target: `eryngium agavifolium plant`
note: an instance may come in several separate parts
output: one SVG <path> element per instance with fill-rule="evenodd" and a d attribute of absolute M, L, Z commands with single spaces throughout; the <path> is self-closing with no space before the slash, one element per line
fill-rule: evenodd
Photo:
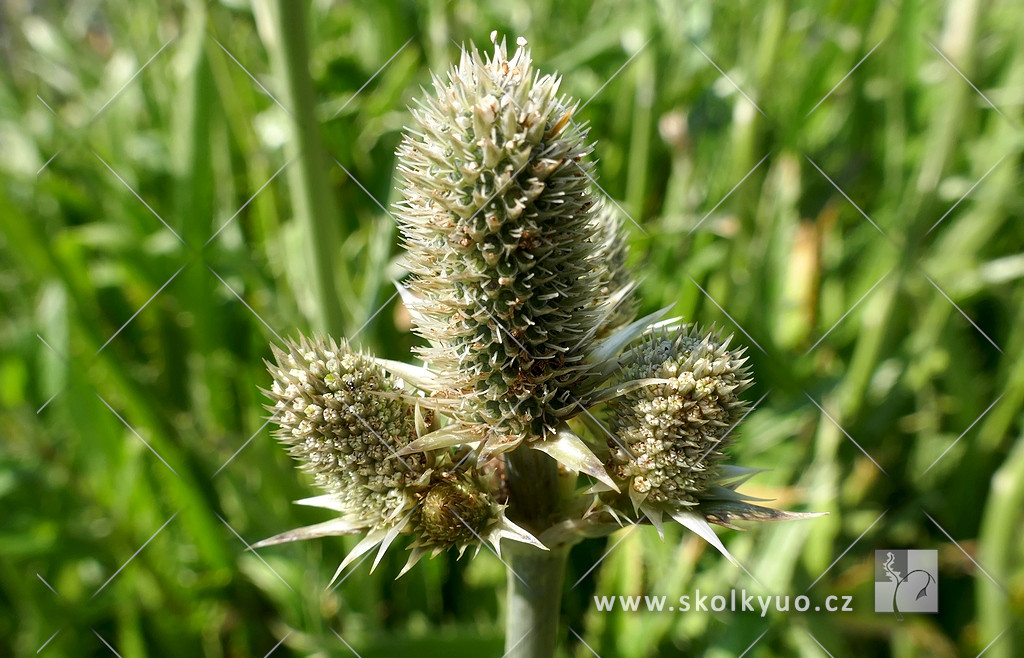
<path fill-rule="evenodd" d="M 380 359 L 324 338 L 302 339 L 274 349 L 269 395 L 279 438 L 325 493 L 299 502 L 334 510 L 338 518 L 270 538 L 259 545 L 330 535 L 366 533 L 338 569 L 379 546 L 374 566 L 399 534 L 411 537 L 408 568 L 424 554 L 491 543 L 498 552 L 503 538 L 544 551 L 561 550 L 584 537 L 605 535 L 628 522 L 649 523 L 660 531 L 666 518 L 685 525 L 731 558 L 708 523 L 731 526 L 734 520 L 774 520 L 802 516 L 755 506 L 735 489 L 757 470 L 723 464 L 736 425 L 748 408 L 740 396 L 752 381 L 743 353 L 714 332 L 665 317 L 668 308 L 638 320 L 621 221 L 595 193 L 594 162 L 585 124 L 574 119 L 577 102 L 559 93 L 560 77 L 535 71 L 525 39 L 512 56 L 495 38 L 493 56 L 469 48 L 444 78 L 433 78 L 434 93 L 418 100 L 398 152 L 401 199 L 397 209 L 409 277 L 397 287 L 424 344 L 416 353 L 423 367 Z M 515 500 L 516 477 L 556 480 L 544 502 Z M 521 451 L 531 451 L 558 468 L 537 468 Z M 581 472 L 593 481 L 576 483 Z"/>

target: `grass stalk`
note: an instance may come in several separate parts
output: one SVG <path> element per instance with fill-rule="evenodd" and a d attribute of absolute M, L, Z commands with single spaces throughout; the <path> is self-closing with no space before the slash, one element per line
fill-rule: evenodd
<path fill-rule="evenodd" d="M 1024 441 L 1019 439 L 1007 459 L 992 478 L 990 494 L 982 520 L 979 538 L 982 553 L 979 557 L 981 563 L 994 572 L 993 576 L 1003 583 L 1010 583 L 1015 567 L 1015 555 L 1019 550 L 1019 529 L 1021 518 L 1021 509 L 1024 504 Z M 1014 604 L 1006 592 L 994 586 L 990 580 L 979 574 L 976 578 L 976 594 L 978 602 L 978 618 L 981 628 L 979 644 L 983 646 L 1005 631 L 1011 631 L 989 648 L 992 656 L 1009 658 L 1021 654 L 1020 631 L 1014 628 Z"/>
<path fill-rule="evenodd" d="M 288 156 L 291 161 L 287 171 L 292 207 L 296 220 L 301 223 L 305 240 L 304 249 L 308 270 L 308 280 L 312 301 L 308 311 L 310 323 L 316 329 L 334 335 L 343 335 L 345 315 L 339 302 L 338 281 L 348 279 L 339 255 L 341 241 L 339 215 L 327 178 L 328 160 L 323 149 L 315 107 L 313 84 L 308 67 L 310 56 L 308 41 L 308 5 L 304 2 L 293 3 L 286 0 L 262 0 L 255 5 L 259 31 L 271 57 L 280 85 L 280 100 L 287 115 L 292 137 L 288 144 Z"/>

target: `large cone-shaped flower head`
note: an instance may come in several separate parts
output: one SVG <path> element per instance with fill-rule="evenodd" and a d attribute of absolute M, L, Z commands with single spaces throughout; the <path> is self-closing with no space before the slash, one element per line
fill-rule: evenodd
<path fill-rule="evenodd" d="M 601 263 L 605 239 L 595 213 L 585 131 L 572 121 L 573 104 L 558 95 L 559 77 L 536 73 L 523 39 L 510 59 L 504 43 L 496 44 L 493 56 L 483 57 L 475 48 L 465 52 L 445 80 L 434 78 L 435 98 L 420 99 L 413 129 L 407 132 L 398 151 L 404 200 L 399 204 L 399 219 L 413 277 L 404 296 L 418 333 L 430 341 L 420 355 L 437 375 L 448 396 L 462 401 L 452 413 L 465 423 L 483 423 L 495 430 L 492 442 L 510 450 L 526 438 L 541 439 L 555 430 L 560 415 L 574 406 L 572 390 L 584 375 L 586 354 L 606 312 L 599 302 L 613 286 Z"/>

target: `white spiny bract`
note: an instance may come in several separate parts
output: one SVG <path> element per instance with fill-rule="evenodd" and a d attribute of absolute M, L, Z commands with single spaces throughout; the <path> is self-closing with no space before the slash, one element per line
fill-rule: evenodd
<path fill-rule="evenodd" d="M 277 364 L 266 363 L 273 378 L 271 391 L 264 391 L 275 403 L 268 407 L 279 426 L 275 434 L 327 494 L 298 502 L 341 512 L 340 518 L 287 532 L 254 545 L 262 546 L 320 536 L 361 533 L 368 533 L 342 563 L 337 573 L 360 555 L 380 545 L 376 563 L 399 534 L 413 535 L 412 553 L 403 573 L 426 553 L 436 553 L 456 545 L 461 550 L 488 540 L 497 546 L 502 536 L 534 544 L 537 540 L 504 518 L 504 508 L 491 493 L 501 488 L 479 470 L 473 455 L 462 453 L 458 462 L 452 462 L 452 451 L 399 454 L 417 435 L 417 408 L 402 395 L 402 387 L 373 360 L 331 340 L 303 338 L 286 344 L 287 351 L 272 347 Z"/>
<path fill-rule="evenodd" d="M 595 198 L 590 186 L 592 164 L 585 130 L 571 120 L 575 104 L 558 94 L 560 78 L 535 72 L 525 40 L 519 39 L 520 48 L 509 59 L 504 42 L 495 45 L 494 56 L 484 57 L 475 49 L 465 50 L 446 80 L 434 78 L 435 97 L 422 99 L 413 113 L 416 127 L 407 132 L 398 150 L 402 196 L 398 215 L 412 276 L 405 298 L 411 304 L 415 330 L 430 343 L 419 351 L 427 366 L 438 375 L 445 394 L 462 401 L 451 413 L 463 423 L 483 423 L 493 430 L 488 442 L 500 450 L 514 449 L 522 441 L 542 440 L 554 433 L 560 419 L 576 406 L 571 392 L 586 374 L 587 351 L 606 311 L 601 303 L 611 282 L 601 260 L 610 237 L 596 217 Z"/>

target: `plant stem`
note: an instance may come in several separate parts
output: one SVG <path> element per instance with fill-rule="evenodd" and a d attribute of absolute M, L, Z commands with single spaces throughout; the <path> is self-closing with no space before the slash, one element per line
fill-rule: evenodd
<path fill-rule="evenodd" d="M 506 549 L 507 579 L 507 604 L 506 617 L 505 656 L 509 658 L 549 658 L 554 657 L 558 639 L 562 589 L 568 548 L 559 548 L 548 551 L 525 545 L 510 542 Z"/>
<path fill-rule="evenodd" d="M 554 656 L 558 638 L 562 590 L 568 547 L 545 550 L 514 542 L 505 543 L 507 573 L 506 656 L 510 658 L 550 658 Z M 506 461 L 509 492 L 508 517 L 535 534 L 550 526 L 560 505 L 560 481 L 556 463 L 546 455 L 534 450 L 522 449 L 506 454 Z"/>
<path fill-rule="evenodd" d="M 318 330 L 337 335 L 343 333 L 344 317 L 338 294 L 337 277 L 347 281 L 347 273 L 339 255 L 341 243 L 339 239 L 340 225 L 338 211 L 327 179 L 328 161 L 322 148 L 318 122 L 314 109 L 314 90 L 308 67 L 310 59 L 307 34 L 307 3 L 288 0 L 263 0 L 255 4 L 257 23 L 261 36 L 271 55 L 281 84 L 281 102 L 288 117 L 291 133 L 288 150 L 291 161 L 287 172 L 293 210 L 296 218 L 303 226 L 309 277 L 300 287 L 309 286 L 312 299 L 305 305 L 312 325 Z"/>

